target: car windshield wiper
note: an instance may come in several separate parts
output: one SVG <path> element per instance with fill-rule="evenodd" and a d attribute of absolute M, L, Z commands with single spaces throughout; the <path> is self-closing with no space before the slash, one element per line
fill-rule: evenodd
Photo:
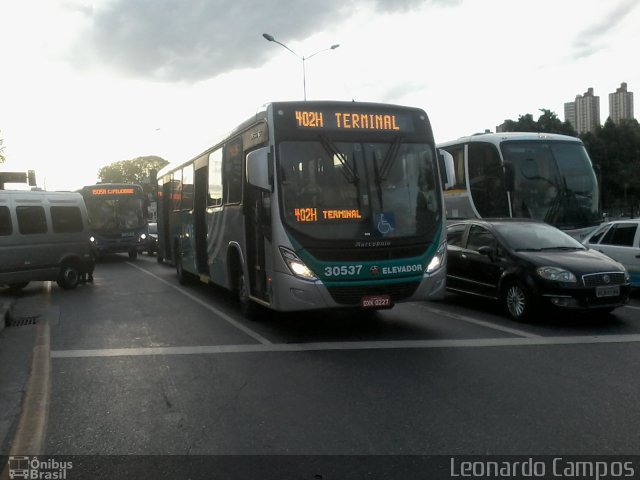
<path fill-rule="evenodd" d="M 540 249 L 542 250 L 583 250 L 584 248 L 585 247 L 569 246 L 556 246 L 552 247 L 546 247 Z"/>
<path fill-rule="evenodd" d="M 538 248 L 516 248 L 515 251 L 518 252 L 538 252 L 542 251 L 542 249 Z"/>

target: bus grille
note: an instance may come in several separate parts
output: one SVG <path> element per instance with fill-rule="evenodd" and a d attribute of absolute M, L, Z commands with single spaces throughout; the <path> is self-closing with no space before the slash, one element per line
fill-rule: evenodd
<path fill-rule="evenodd" d="M 619 285 L 624 284 L 625 277 L 624 273 L 618 272 L 611 272 L 607 273 L 601 273 L 585 275 L 582 277 L 585 286 L 590 287 L 609 285 Z M 608 276 L 608 280 L 604 279 Z"/>
<path fill-rule="evenodd" d="M 359 305 L 362 297 L 372 295 L 390 295 L 392 302 L 395 303 L 408 298 L 414 294 L 418 287 L 419 282 L 407 282 L 403 283 L 399 283 L 371 286 L 350 286 L 328 287 L 328 290 L 335 302 L 345 305 Z"/>

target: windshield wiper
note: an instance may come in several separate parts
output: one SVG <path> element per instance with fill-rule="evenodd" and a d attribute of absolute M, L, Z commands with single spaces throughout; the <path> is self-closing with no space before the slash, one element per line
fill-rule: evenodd
<path fill-rule="evenodd" d="M 389 173 L 397 157 L 400 147 L 402 138 L 399 136 L 394 139 L 394 140 L 387 151 L 385 156 L 380 167 L 379 175 L 379 179 L 382 181 L 386 180 Z"/>
<path fill-rule="evenodd" d="M 319 135 L 319 137 L 321 144 L 328 154 L 333 158 L 337 158 L 343 167 L 344 168 L 340 170 L 345 177 L 348 182 L 354 184 L 359 182 L 359 178 L 355 169 L 355 168 L 348 163 L 345 156 L 335 145 L 330 139 L 323 135 Z"/>
<path fill-rule="evenodd" d="M 517 249 L 513 249 L 517 252 L 539 252 L 543 250 L 539 248 L 515 248 Z"/>
<path fill-rule="evenodd" d="M 540 249 L 543 250 L 563 250 L 567 251 L 572 250 L 581 250 L 585 249 L 583 247 L 571 246 L 555 246 L 553 247 L 545 247 Z"/>

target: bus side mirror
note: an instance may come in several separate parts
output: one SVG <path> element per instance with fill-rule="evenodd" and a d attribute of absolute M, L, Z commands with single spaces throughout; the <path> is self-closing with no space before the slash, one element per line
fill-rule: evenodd
<path fill-rule="evenodd" d="M 510 162 L 504 162 L 504 179 L 505 189 L 511 193 L 514 189 L 515 177 L 514 173 L 513 164 Z"/>
<path fill-rule="evenodd" d="M 246 155 L 246 176 L 248 184 L 263 190 L 271 191 L 272 189 L 269 172 L 269 147 L 263 147 L 250 152 Z"/>
<path fill-rule="evenodd" d="M 442 185 L 444 190 L 451 189 L 456 184 L 455 175 L 454 163 L 453 156 L 447 151 L 442 149 L 438 149 L 438 161 Z"/>

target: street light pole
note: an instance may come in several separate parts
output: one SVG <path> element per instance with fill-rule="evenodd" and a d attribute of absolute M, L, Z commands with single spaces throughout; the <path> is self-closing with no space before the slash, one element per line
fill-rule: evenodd
<path fill-rule="evenodd" d="M 334 50 L 340 46 L 339 44 L 335 44 L 327 48 L 318 51 L 310 55 L 306 56 L 301 56 L 292 50 L 286 45 L 278 41 L 271 35 L 267 33 L 263 33 L 263 37 L 268 41 L 276 43 L 280 45 L 292 53 L 302 61 L 303 77 L 303 92 L 305 102 L 306 100 L 306 74 L 305 61 L 310 58 L 322 52 L 330 50 Z"/>

